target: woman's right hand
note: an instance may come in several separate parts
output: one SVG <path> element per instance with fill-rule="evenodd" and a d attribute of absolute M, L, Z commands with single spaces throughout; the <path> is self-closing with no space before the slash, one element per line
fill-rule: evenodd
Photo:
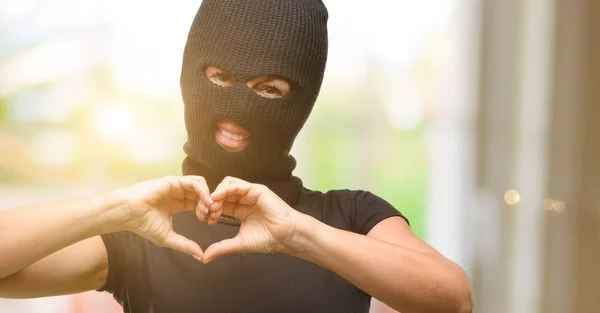
<path fill-rule="evenodd" d="M 159 246 L 173 249 L 192 256 L 201 261 L 203 257 L 203 251 L 196 242 L 190 240 L 179 234 L 175 233 L 172 227 L 173 216 L 184 211 L 190 211 L 195 210 L 197 218 L 202 222 L 208 219 L 209 224 L 216 224 L 220 215 L 219 208 L 213 208 L 209 190 L 204 178 L 200 176 L 171 176 L 143 181 L 131 186 L 117 191 L 123 204 L 123 222 L 118 229 L 132 232 L 144 237 Z"/>

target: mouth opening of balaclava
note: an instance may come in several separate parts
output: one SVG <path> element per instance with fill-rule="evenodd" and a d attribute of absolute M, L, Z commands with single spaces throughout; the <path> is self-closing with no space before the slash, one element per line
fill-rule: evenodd
<path fill-rule="evenodd" d="M 204 0 L 191 26 L 184 52 L 181 80 L 181 87 L 185 110 L 185 120 L 188 137 L 184 149 L 187 156 L 183 164 L 183 174 L 205 176 L 212 191 L 225 176 L 234 176 L 255 183 L 265 184 L 287 202 L 293 204 L 302 190 L 302 181 L 292 175 L 296 162 L 289 152 L 297 135 L 311 112 L 321 87 L 327 56 L 327 28 L 328 12 L 321 0 Z M 229 119 L 250 132 L 247 145 L 240 152 L 228 152 L 219 145 L 215 138 L 215 130 L 220 119 Z M 246 85 L 247 80 L 260 76 L 274 76 L 284 78 L 291 83 L 291 92 L 280 98 L 274 99 L 261 97 Z M 220 86 L 210 81 L 203 72 L 209 66 L 218 67 L 235 76 L 238 82 L 231 86 Z"/>

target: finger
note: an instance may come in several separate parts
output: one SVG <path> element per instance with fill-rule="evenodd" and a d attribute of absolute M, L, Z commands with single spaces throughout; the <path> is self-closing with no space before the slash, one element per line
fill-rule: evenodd
<path fill-rule="evenodd" d="M 203 210 L 199 209 L 196 209 L 196 215 L 198 219 L 200 222 L 204 222 L 206 219 L 206 215 Z"/>
<path fill-rule="evenodd" d="M 193 211 L 197 209 L 198 205 L 198 200 L 194 200 L 186 199 L 184 205 L 184 211 Z"/>
<path fill-rule="evenodd" d="M 247 218 L 254 210 L 252 206 L 238 203 L 232 203 L 228 202 L 223 204 L 222 214 L 226 214 L 230 216 L 234 217 L 244 222 Z"/>
<path fill-rule="evenodd" d="M 222 206 L 225 201 L 223 200 L 219 201 L 214 201 L 212 205 L 208 208 L 208 211 L 207 216 L 210 216 L 215 213 L 222 209 Z"/>
<path fill-rule="evenodd" d="M 223 180 L 227 180 L 230 184 L 239 183 L 246 184 L 250 184 L 250 182 L 246 181 L 236 177 L 228 176 Z"/>
<path fill-rule="evenodd" d="M 222 209 L 220 209 L 211 213 L 211 214 L 209 217 L 208 223 L 209 225 L 213 225 L 217 223 L 222 214 Z"/>
<path fill-rule="evenodd" d="M 163 244 L 161 245 L 189 255 L 199 260 L 203 260 L 204 254 L 202 250 L 198 244 L 194 241 L 190 240 L 183 236 L 171 231 L 171 232 Z"/>
<path fill-rule="evenodd" d="M 217 223 L 221 215 L 223 203 L 223 201 L 215 201 L 208 210 L 208 213 L 204 214 L 199 212 L 198 210 L 196 213 L 198 218 L 201 222 L 206 221 L 207 221 L 209 225 L 213 225 Z"/>
<path fill-rule="evenodd" d="M 201 194 L 201 198 L 204 203 L 208 206 L 212 205 L 212 200 L 210 197 L 210 191 L 207 183 L 205 178 L 201 176 L 188 176 L 197 181 L 198 181 L 201 187 L 204 192 Z"/>
<path fill-rule="evenodd" d="M 221 181 L 217 187 L 213 192 L 213 193 L 218 190 L 225 188 L 233 184 L 249 184 L 249 183 L 240 179 L 234 177 L 228 176 Z"/>
<path fill-rule="evenodd" d="M 185 189 L 194 193 L 200 201 L 198 201 L 198 208 L 207 213 L 209 207 L 213 204 L 213 200 L 211 199 L 210 194 L 208 187 L 204 178 L 200 176 L 185 176 L 180 179 L 182 185 Z"/>
<path fill-rule="evenodd" d="M 237 202 L 241 204 L 247 205 L 251 205 L 256 204 L 263 195 L 267 189 L 264 186 L 260 185 L 246 183 L 242 184 L 233 183 L 233 184 L 226 186 L 219 190 L 214 192 L 211 196 L 215 200 L 219 199 L 223 199 L 227 202 Z M 235 198 L 235 201 L 230 201 L 230 200 Z"/>
<path fill-rule="evenodd" d="M 227 177 L 221 181 L 217 186 L 213 192 L 214 194 L 214 192 L 223 188 L 226 186 L 231 184 L 230 179 Z"/>
<path fill-rule="evenodd" d="M 215 243 L 208 247 L 204 254 L 203 263 L 207 263 L 217 258 L 229 254 L 238 253 L 243 252 L 239 237 L 233 237 L 235 238 L 226 239 L 219 242 Z"/>
<path fill-rule="evenodd" d="M 194 196 L 196 197 L 196 201 L 194 207 L 197 218 L 202 222 L 206 220 L 206 216 L 209 212 L 206 204 L 206 200 L 202 200 L 202 194 L 205 197 L 209 197 L 208 189 L 205 185 L 205 183 L 203 187 L 203 181 L 197 180 L 189 176 L 188 179 L 193 179 L 192 183 L 195 187 L 195 192 Z M 211 201 L 211 206 L 212 204 L 212 198 Z"/>
<path fill-rule="evenodd" d="M 215 189 L 211 195 L 218 191 L 228 187 L 232 185 L 252 185 L 251 183 L 235 177 L 228 176 L 223 179 Z"/>
<path fill-rule="evenodd" d="M 167 183 L 168 181 L 169 187 L 169 195 L 174 198 L 178 199 L 182 199 L 185 200 L 186 198 L 186 191 L 181 182 L 181 178 L 177 176 L 168 176 Z"/>
<path fill-rule="evenodd" d="M 199 183 L 196 181 L 187 177 L 179 177 L 178 182 L 181 189 L 185 191 L 185 196 L 184 201 L 192 200 L 196 203 L 191 207 L 186 205 L 185 210 L 194 210 L 199 208 L 205 211 L 205 204 L 201 200 L 201 195 L 203 191 Z"/>
<path fill-rule="evenodd" d="M 225 200 L 230 196 L 245 196 L 252 189 L 252 185 L 247 183 L 243 184 L 235 183 L 237 184 L 231 184 L 225 185 L 221 188 L 215 191 L 211 194 L 211 198 L 215 201 Z"/>
<path fill-rule="evenodd" d="M 178 199 L 170 197 L 166 197 L 157 204 L 156 208 L 162 212 L 170 214 L 178 214 L 182 212 L 188 211 L 192 211 L 196 208 L 198 200 L 194 200 Z"/>

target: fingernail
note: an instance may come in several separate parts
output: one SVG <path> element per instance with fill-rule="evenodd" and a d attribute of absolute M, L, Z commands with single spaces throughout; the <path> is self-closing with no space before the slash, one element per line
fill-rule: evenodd
<path fill-rule="evenodd" d="M 204 213 L 207 214 L 209 213 L 209 209 L 207 208 L 206 207 Z"/>
<path fill-rule="evenodd" d="M 203 261 L 200 257 L 196 256 L 194 256 L 192 257 L 198 261 L 203 262 Z"/>

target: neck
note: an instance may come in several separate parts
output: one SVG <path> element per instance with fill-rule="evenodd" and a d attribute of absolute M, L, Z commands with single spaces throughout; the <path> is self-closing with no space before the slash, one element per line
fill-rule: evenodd
<path fill-rule="evenodd" d="M 251 175 L 236 175 L 236 173 L 231 173 L 219 172 L 202 163 L 186 157 L 183 162 L 182 168 L 184 175 L 190 175 L 203 176 L 206 180 L 209 188 L 212 192 L 226 176 L 233 176 L 247 181 L 251 183 L 257 183 L 265 185 L 274 192 L 287 203 L 292 206 L 296 203 L 303 187 L 302 182 L 299 178 L 292 175 L 291 171 L 287 173 L 279 173 L 267 170 L 259 174 Z"/>

